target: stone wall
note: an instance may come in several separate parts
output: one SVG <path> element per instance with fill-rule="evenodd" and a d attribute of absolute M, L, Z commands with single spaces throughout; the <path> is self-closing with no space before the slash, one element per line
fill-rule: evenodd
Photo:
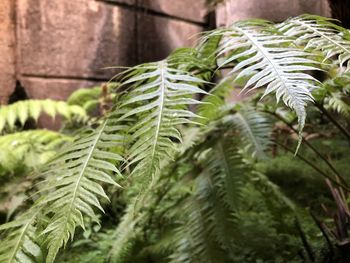
<path fill-rule="evenodd" d="M 14 91 L 16 79 L 15 75 L 16 71 L 15 66 L 15 18 L 15 6 L 13 0 L 1 0 L 0 3 L 0 104 L 6 103 L 10 94 Z"/>
<path fill-rule="evenodd" d="M 197 5 L 188 6 L 188 0 L 176 0 L 171 2 L 166 0 L 17 0 L 0 0 L 0 19 L 5 22 L 0 24 L 0 34 L 7 36 L 4 43 L 0 42 L 0 93 L 1 103 L 6 103 L 8 95 L 14 90 L 16 79 L 24 89 L 28 98 L 45 98 L 66 99 L 72 91 L 81 87 L 93 86 L 109 80 L 117 71 L 103 68 L 114 66 L 130 66 L 145 62 L 158 60 L 164 58 L 175 48 L 193 45 L 195 40 L 192 36 L 202 31 L 206 25 L 204 0 L 197 0 Z M 16 45 L 13 43 L 16 35 Z"/>
<path fill-rule="evenodd" d="M 28 98 L 44 98 L 65 99 L 75 89 L 97 85 L 108 80 L 115 74 L 116 70 L 107 70 L 102 68 L 113 66 L 130 66 L 144 62 L 159 60 L 165 57 L 175 48 L 194 45 L 196 38 L 190 38 L 207 27 L 208 23 L 206 17 L 205 0 L 47 0 L 0 0 L 0 104 L 7 103 L 10 94 L 14 92 L 16 85 L 23 88 Z M 288 17 L 306 12 L 324 15 L 330 15 L 325 0 L 227 0 L 216 9 L 217 26 L 227 25 L 236 20 L 257 17 L 280 21 Z"/>
<path fill-rule="evenodd" d="M 331 12 L 327 0 L 226 0 L 223 4 L 219 5 L 216 11 L 216 22 L 217 26 L 225 26 L 229 25 L 233 22 L 239 20 L 255 18 L 260 18 L 270 20 L 276 22 L 280 22 L 290 17 L 306 13 L 331 17 Z"/>

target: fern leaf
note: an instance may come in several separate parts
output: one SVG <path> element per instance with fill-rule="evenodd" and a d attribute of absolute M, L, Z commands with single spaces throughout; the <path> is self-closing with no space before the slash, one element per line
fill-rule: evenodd
<path fill-rule="evenodd" d="M 39 204 L 46 206 L 46 213 L 51 217 L 43 233 L 48 250 L 47 262 L 53 262 L 60 248 L 68 242 L 69 238 L 73 238 L 76 226 L 80 226 L 84 229 L 84 223 L 83 216 L 88 216 L 91 220 L 98 221 L 94 208 L 104 212 L 98 198 L 109 199 L 100 184 L 105 183 L 113 185 L 117 185 L 109 174 L 113 173 L 122 176 L 113 163 L 124 160 L 119 154 L 106 151 L 110 148 L 117 145 L 122 141 L 123 137 L 115 134 L 125 127 L 113 125 L 111 120 L 106 120 L 97 129 L 88 131 L 85 135 L 79 138 L 69 146 L 65 147 L 61 153 L 51 162 L 48 170 L 43 174 L 47 176 L 47 181 L 41 191 L 49 193 L 42 198 Z"/>
<path fill-rule="evenodd" d="M 37 234 L 35 234 L 36 230 L 34 224 L 40 209 L 33 209 L 22 215 L 16 220 L 0 226 L 0 232 L 5 230 L 12 231 L 6 237 L 0 241 L 0 262 L 9 263 L 16 263 L 39 262 L 43 262 L 43 255 L 41 249 L 39 245 L 36 241 Z"/>
<path fill-rule="evenodd" d="M 86 120 L 87 116 L 84 109 L 76 105 L 69 105 L 62 101 L 56 101 L 47 99 L 45 100 L 29 100 L 19 101 L 15 103 L 8 105 L 0 107 L 0 133 L 7 127 L 11 130 L 15 128 L 15 125 L 17 121 L 23 126 L 28 119 L 31 118 L 37 121 L 41 113 L 45 113 L 53 118 L 59 114 L 63 116 L 67 119 L 77 118 L 80 121 Z"/>
<path fill-rule="evenodd" d="M 224 123 L 228 124 L 235 128 L 239 135 L 242 141 L 242 146 L 254 157 L 261 158 L 265 158 L 265 152 L 272 143 L 271 139 L 272 127 L 272 123 L 268 119 L 266 115 L 260 112 L 258 112 L 253 108 L 249 106 L 243 106 L 237 107 L 238 111 L 234 114 L 224 117 Z"/>
<path fill-rule="evenodd" d="M 318 50 L 322 51 L 324 54 L 326 59 L 333 57 L 337 57 L 337 63 L 341 66 L 350 59 L 350 41 L 343 36 L 347 35 L 345 29 L 332 23 L 333 19 L 331 19 L 314 15 L 302 15 L 291 19 L 290 19 L 278 26 L 278 29 L 286 35 L 296 38 L 297 43 L 305 46 L 305 49 Z"/>
<path fill-rule="evenodd" d="M 305 108 L 307 103 L 314 100 L 310 91 L 317 87 L 317 81 L 311 76 L 304 72 L 308 70 L 318 70 L 313 65 L 317 62 L 307 57 L 311 54 L 293 47 L 293 40 L 286 36 L 276 34 L 270 30 L 271 26 L 270 22 L 260 21 L 245 21 L 235 23 L 227 29 L 212 32 L 213 37 L 218 34 L 224 35 L 218 51 L 218 55 L 223 56 L 221 66 L 227 66 L 237 62 L 230 74 L 238 72 L 237 79 L 243 76 L 250 76 L 243 90 L 247 89 L 252 90 L 266 86 L 263 97 L 275 91 L 277 102 L 282 99 L 284 103 L 295 111 L 298 117 L 299 129 L 301 131 L 305 125 L 306 112 Z"/>
<path fill-rule="evenodd" d="M 192 123 L 191 118 L 198 116 L 185 108 L 189 105 L 200 103 L 191 97 L 197 93 L 207 93 L 195 86 L 204 82 L 204 81 L 175 68 L 174 65 L 165 61 L 143 65 L 133 68 L 121 86 L 131 85 L 129 94 L 127 95 L 121 108 L 129 108 L 131 109 L 120 118 L 123 119 L 130 117 L 134 118 L 138 121 L 130 129 L 132 146 L 130 146 L 128 159 L 129 165 L 136 164 L 133 173 L 140 174 L 147 180 L 153 179 L 156 172 L 159 170 L 161 162 L 172 158 L 174 152 L 178 150 L 177 143 L 182 141 L 180 131 L 175 127 L 181 124 Z"/>
<path fill-rule="evenodd" d="M 340 93 L 333 93 L 331 97 L 327 98 L 326 102 L 325 100 L 326 108 L 331 109 L 347 118 L 350 116 L 350 105 L 347 104 L 342 98 Z"/>
<path fill-rule="evenodd" d="M 234 236 L 233 214 L 235 210 L 239 208 L 240 194 L 240 189 L 243 184 L 246 171 L 243 164 L 242 158 L 238 153 L 238 149 L 234 140 L 223 139 L 215 143 L 213 147 L 204 151 L 201 158 L 202 170 L 201 174 L 195 179 L 196 185 L 193 195 L 187 201 L 184 207 L 179 210 L 183 216 L 184 220 L 178 229 L 176 236 L 175 252 L 171 256 L 171 262 L 224 262 L 228 258 L 233 258 L 233 246 Z"/>
<path fill-rule="evenodd" d="M 118 226 L 107 238 L 109 242 L 108 247 L 107 257 L 111 263 L 116 263 L 123 262 L 123 259 L 129 255 L 129 251 L 132 247 L 132 243 L 135 238 L 139 233 L 139 229 L 136 228 L 136 226 L 142 219 L 146 214 L 139 211 L 137 213 L 135 210 L 137 199 L 133 199 L 130 203 L 127 208 L 124 215 L 121 219 L 121 221 Z"/>
<path fill-rule="evenodd" d="M 0 165 L 5 168 L 11 169 L 11 164 L 19 165 L 19 163 L 24 162 L 27 167 L 34 167 L 45 163 L 53 156 L 60 146 L 72 139 L 70 137 L 56 132 L 45 130 L 29 130 L 0 136 L 0 146 L 1 150 L 0 155 Z"/>

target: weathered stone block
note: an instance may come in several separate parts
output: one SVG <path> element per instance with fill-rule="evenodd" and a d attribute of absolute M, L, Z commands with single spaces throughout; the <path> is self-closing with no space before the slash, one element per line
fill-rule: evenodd
<path fill-rule="evenodd" d="M 137 37 L 138 47 L 137 51 L 138 63 L 155 61 L 158 60 L 163 59 L 176 48 L 193 46 L 196 42 L 198 38 L 197 34 L 203 30 L 202 26 L 193 25 L 193 24 L 177 20 L 146 14 L 139 13 L 138 16 L 138 33 Z"/>
<path fill-rule="evenodd" d="M 0 67 L 0 104 L 6 104 L 8 100 L 9 95 L 14 91 L 15 87 L 16 80 L 15 75 L 15 37 L 14 14 L 14 0 L 1 0 L 0 3 Z"/>
<path fill-rule="evenodd" d="M 240 20 L 254 18 L 261 18 L 279 22 L 283 21 L 289 17 L 307 13 L 316 14 L 326 16 L 330 16 L 330 11 L 328 5 L 327 0 L 248 0 L 227 0 L 223 4 L 219 5 L 216 11 L 217 26 L 222 26 L 229 25 L 234 22 Z"/>
<path fill-rule="evenodd" d="M 136 0 L 95 0 L 98 1 L 106 2 L 109 3 L 107 2 L 114 3 L 118 3 L 132 5 L 136 4 Z"/>
<path fill-rule="evenodd" d="M 72 92 L 80 88 L 93 87 L 101 84 L 101 82 L 93 81 L 76 80 L 58 79 L 48 79 L 29 77 L 22 77 L 20 80 L 22 84 L 25 88 L 28 98 L 33 99 L 47 99 L 62 100 L 66 100 Z M 44 115 L 39 118 L 38 126 L 50 129 L 57 130 L 61 127 L 62 121 L 60 117 L 53 119 L 45 115 Z"/>
<path fill-rule="evenodd" d="M 102 82 L 97 81 L 81 80 L 56 79 L 48 79 L 32 77 L 21 77 L 20 79 L 21 85 L 25 88 L 28 98 L 33 99 L 46 99 L 46 98 L 58 100 L 66 100 L 72 92 L 80 88 L 84 88 L 96 86 L 101 84 Z"/>
<path fill-rule="evenodd" d="M 20 73 L 25 75 L 54 76 L 108 78 L 114 75 L 109 71 L 103 70 L 104 67 L 119 65 L 124 66 L 134 64 L 135 58 L 135 43 L 133 35 L 135 24 L 134 11 L 92 0 L 76 1 L 67 0 L 53 1 L 31 0 L 18 0 L 18 25 L 19 59 Z"/>
<path fill-rule="evenodd" d="M 197 22 L 205 22 L 205 17 L 208 11 L 206 8 L 205 0 L 197 0 L 193 1 L 183 0 L 177 0 L 173 1 L 167 0 L 140 0 L 138 3 L 139 6 L 151 9 L 152 10 L 169 15 Z"/>

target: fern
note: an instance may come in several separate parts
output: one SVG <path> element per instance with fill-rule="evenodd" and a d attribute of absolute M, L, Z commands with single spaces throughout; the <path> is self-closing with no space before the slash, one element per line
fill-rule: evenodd
<path fill-rule="evenodd" d="M 103 186 L 118 187 L 120 178 L 128 178 L 126 197 L 117 193 L 116 199 L 128 199 L 123 217 L 119 218 L 121 203 L 116 202 L 118 226 L 98 237 L 100 253 L 94 252 L 95 257 L 107 257 L 106 261 L 119 262 L 136 261 L 132 254 L 142 257 L 142 253 L 161 253 L 163 262 L 255 262 L 266 258 L 265 249 L 275 237 L 280 244 L 284 240 L 277 235 L 277 227 L 282 228 L 274 209 L 281 211 L 283 206 L 293 208 L 280 190 L 261 173 L 252 172 L 251 156 L 261 159 L 271 143 L 271 124 L 267 117 L 251 107 L 226 102 L 236 81 L 246 80 L 244 90 L 250 91 L 262 88 L 264 97 L 273 93 L 297 114 L 300 134 L 305 124 L 307 102 L 313 102 L 312 93 L 320 83 L 305 71 L 317 70 L 320 66 L 315 57 L 321 50 L 327 59 L 337 57 L 337 63 L 341 65 L 348 61 L 346 32 L 324 19 L 303 16 L 288 21 L 278 26 L 263 20 L 237 22 L 228 28 L 215 30 L 204 37 L 198 47 L 176 50 L 167 59 L 130 68 L 117 75 L 118 89 L 108 99 L 112 107 L 108 107 L 106 117 L 81 130 L 76 137 L 62 147 L 41 170 L 39 190 L 34 196 L 34 206 L 13 221 L 1 226 L 0 262 L 53 262 L 61 248 L 74 238 L 78 227 L 85 228 L 85 222 L 99 222 L 98 211 L 104 212 L 102 201 L 110 200 Z M 23 126 L 29 118 L 36 120 L 43 111 L 53 117 L 58 113 L 68 118 L 87 118 L 81 107 L 60 102 L 35 100 L 20 102 L 0 108 L 0 132 L 9 131 L 19 124 Z M 12 155 L 18 151 L 27 154 L 31 149 L 17 146 L 39 143 L 44 152 L 54 150 L 65 141 L 65 136 L 42 137 L 39 130 L 0 137 L 0 146 L 7 147 Z M 226 78 L 208 94 L 204 89 L 208 89 L 214 75 L 223 67 L 231 70 Z M 344 91 L 333 92 L 321 89 L 322 100 L 339 110 L 340 101 L 332 101 L 330 94 L 343 99 Z M 75 94 L 72 101 L 88 99 L 93 105 L 97 104 L 99 89 Z M 299 27 L 295 21 L 301 21 L 313 29 Z M 245 233 L 252 234 L 256 230 L 264 235 L 255 238 Z M 280 203 L 268 200 L 273 195 Z M 200 124 L 207 124 L 204 128 L 192 127 Z M 140 244 L 144 245 L 141 252 L 136 251 Z M 159 240 L 166 240 L 165 244 L 159 245 Z M 84 102 L 83 107 L 91 107 Z M 259 251 L 252 250 L 255 245 Z"/>
<path fill-rule="evenodd" d="M 5 263 L 20 262 L 44 262 L 42 252 L 40 247 L 36 240 L 38 236 L 36 232 L 35 221 L 40 210 L 41 209 L 31 209 L 26 213 L 20 216 L 17 220 L 0 226 L 0 231 L 7 230 L 11 230 L 11 234 L 10 234 L 4 239 L 0 240 L 0 261 Z"/>
<path fill-rule="evenodd" d="M 116 153 L 108 152 L 108 149 L 121 143 L 123 136 L 114 135 L 124 127 L 114 125 L 112 120 L 106 120 L 96 129 L 87 131 L 85 135 L 79 138 L 70 146 L 65 147 L 61 153 L 51 162 L 48 170 L 44 173 L 47 177 L 46 185 L 42 187 L 41 192 L 49 192 L 40 200 L 39 205 L 45 205 L 45 211 L 50 217 L 47 226 L 43 232 L 48 249 L 47 262 L 53 262 L 59 249 L 66 244 L 70 237 L 73 237 L 76 226 L 80 226 L 84 228 L 83 215 L 87 216 L 93 220 L 98 221 L 93 207 L 103 211 L 98 198 L 99 197 L 109 200 L 100 183 L 105 183 L 113 185 L 117 185 L 110 175 L 111 171 L 120 176 L 122 176 L 112 161 L 123 161 L 122 157 Z"/>
<path fill-rule="evenodd" d="M 248 81 L 243 89 L 253 90 L 267 85 L 263 97 L 275 91 L 278 102 L 281 98 L 285 104 L 291 108 L 297 113 L 300 132 L 303 128 L 305 123 L 306 113 L 305 109 L 307 102 L 313 101 L 311 91 L 317 87 L 317 81 L 304 71 L 318 69 L 312 65 L 318 62 L 309 58 L 310 54 L 297 48 L 293 47 L 293 39 L 276 33 L 271 29 L 272 25 L 266 21 L 258 20 L 256 21 L 246 21 L 234 23 L 231 27 L 213 32 L 207 37 L 214 37 L 218 34 L 224 36 L 218 50 L 218 56 L 223 56 L 220 67 L 227 66 L 236 61 L 238 62 L 233 68 L 232 73 L 239 71 L 237 79 L 243 76 L 250 76 Z"/>
<path fill-rule="evenodd" d="M 240 198 L 239 193 L 244 181 L 247 170 L 244 165 L 236 147 L 236 143 L 231 140 L 223 139 L 215 143 L 213 147 L 204 151 L 202 158 L 203 171 L 195 180 L 195 191 L 192 197 L 189 198 L 181 210 L 185 215 L 175 237 L 177 240 L 175 247 L 175 251 L 171 256 L 172 262 L 223 262 L 228 259 L 232 260 L 234 255 L 234 239 L 233 212 L 239 208 L 239 202 Z"/>
<path fill-rule="evenodd" d="M 302 15 L 291 19 L 290 19 L 278 26 L 279 30 L 287 36 L 295 37 L 298 44 L 305 46 L 305 49 L 318 50 L 323 52 L 325 56 L 325 59 L 336 57 L 337 58 L 336 62 L 341 66 L 350 59 L 350 44 L 348 38 L 347 39 L 348 33 L 345 29 L 332 23 L 333 19 L 331 19 L 314 15 Z"/>
<path fill-rule="evenodd" d="M 13 130 L 15 127 L 17 121 L 23 126 L 30 117 L 36 121 L 37 121 L 41 113 L 45 113 L 54 119 L 57 114 L 63 115 L 67 120 L 75 118 L 79 121 L 86 120 L 87 117 L 84 109 L 76 105 L 69 105 L 62 101 L 56 101 L 47 99 L 45 100 L 27 100 L 21 101 L 5 106 L 0 106 L 0 134 L 6 128 Z"/>
<path fill-rule="evenodd" d="M 204 81 L 175 68 L 175 65 L 167 61 L 160 61 L 162 62 L 140 65 L 128 72 L 128 78 L 122 82 L 121 87 L 127 85 L 131 85 L 130 90 L 123 102 L 121 108 L 132 108 L 121 117 L 121 120 L 132 117 L 138 121 L 128 130 L 131 135 L 128 159 L 128 165 L 136 164 L 133 170 L 133 174 L 141 174 L 145 180 L 153 180 L 155 174 L 160 168 L 160 162 L 167 160 L 172 159 L 173 155 L 178 149 L 177 144 L 182 141 L 180 131 L 175 127 L 181 124 L 188 124 L 193 123 L 190 119 L 197 116 L 185 107 L 192 104 L 197 104 L 200 102 L 190 97 L 197 93 L 206 93 L 195 85 L 204 83 Z"/>
<path fill-rule="evenodd" d="M 224 123 L 234 128 L 237 132 L 242 141 L 242 146 L 245 147 L 249 154 L 250 154 L 254 157 L 261 158 L 265 158 L 265 152 L 272 143 L 271 139 L 272 127 L 272 123 L 270 122 L 265 114 L 258 112 L 250 106 L 238 105 L 238 111 L 234 114 L 226 116 L 223 119 Z"/>
<path fill-rule="evenodd" d="M 327 110 L 328 109 L 330 109 L 342 115 L 346 118 L 348 118 L 350 115 L 350 105 L 345 102 L 343 97 L 341 93 L 333 93 L 329 98 L 328 96 L 325 102 Z"/>
<path fill-rule="evenodd" d="M 36 167 L 43 164 L 53 156 L 60 146 L 69 141 L 70 141 L 70 137 L 56 132 L 45 130 L 30 130 L 26 131 L 18 132 L 2 136 L 0 136 L 0 146 L 1 150 L 0 155 L 0 165 L 8 170 L 12 170 L 12 167 L 17 165 L 23 161 L 27 167 Z"/>

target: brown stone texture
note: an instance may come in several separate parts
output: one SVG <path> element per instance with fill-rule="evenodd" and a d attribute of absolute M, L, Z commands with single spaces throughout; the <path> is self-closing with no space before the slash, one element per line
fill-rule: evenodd
<path fill-rule="evenodd" d="M 15 78 L 15 41 L 14 18 L 14 0 L 1 0 L 0 3 L 0 104 L 6 104 L 8 100 L 8 96 L 14 91 L 16 79 Z"/>
<path fill-rule="evenodd" d="M 113 3 L 118 3 L 131 5 L 135 5 L 137 1 L 138 0 L 95 0 L 97 1 Z"/>
<path fill-rule="evenodd" d="M 203 30 L 203 27 L 179 20 L 156 16 L 145 13 L 138 13 L 138 22 L 137 39 L 138 43 L 137 48 L 137 55 L 139 63 L 164 59 L 173 50 L 180 47 L 190 47 L 194 45 L 198 37 L 195 35 Z"/>
<path fill-rule="evenodd" d="M 25 87 L 28 98 L 44 99 L 65 100 L 70 96 L 70 94 L 74 91 L 80 88 L 94 87 L 101 84 L 103 82 L 96 81 L 78 80 L 56 79 L 48 79 L 32 77 L 21 77 L 21 84 Z M 44 115 L 39 118 L 39 127 L 44 127 L 50 129 L 57 130 L 61 127 L 62 121 L 60 117 L 53 119 L 48 116 Z"/>
<path fill-rule="evenodd" d="M 99 1 L 89 0 L 64 0 L 54 1 L 32 0 L 18 0 L 17 18 L 19 49 L 19 69 L 21 74 L 32 76 L 78 77 L 107 79 L 112 76 L 111 72 L 101 68 L 118 65 L 125 66 L 135 64 L 135 42 L 132 36 L 135 25 L 135 17 L 133 11 Z"/>
<path fill-rule="evenodd" d="M 330 11 L 327 0 L 226 0 L 224 3 L 219 5 L 216 11 L 216 16 L 217 26 L 222 26 L 229 25 L 234 22 L 239 20 L 255 18 L 262 18 L 277 22 L 283 21 L 289 17 L 299 15 L 304 13 L 317 14 L 317 15 L 330 16 Z"/>
<path fill-rule="evenodd" d="M 198 5 L 188 5 L 187 1 L 181 0 L 173 1 L 151 0 L 58 0 L 17 0 L 17 34 L 18 46 L 17 50 L 18 70 L 18 77 L 29 98 L 46 98 L 64 99 L 74 90 L 84 86 L 85 82 L 76 82 L 75 79 L 100 80 L 107 80 L 115 74 L 116 70 L 103 70 L 103 68 L 113 66 L 130 66 L 135 64 L 163 59 L 175 48 L 193 45 L 196 38 L 192 36 L 203 30 L 204 12 L 204 0 L 198 0 Z"/>
<path fill-rule="evenodd" d="M 34 77 L 21 77 L 21 83 L 25 88 L 27 94 L 29 98 L 45 99 L 46 98 L 58 100 L 63 100 L 67 99 L 72 92 L 77 89 L 96 86 L 101 84 L 102 82 L 97 81 L 81 80 L 56 79 L 50 79 Z"/>
<path fill-rule="evenodd" d="M 205 4 L 205 0 L 191 0 L 193 1 L 185 0 L 139 0 L 138 5 L 145 8 L 172 16 L 185 19 L 190 21 L 201 22 L 205 22 L 205 17 L 207 13 L 206 5 Z"/>

